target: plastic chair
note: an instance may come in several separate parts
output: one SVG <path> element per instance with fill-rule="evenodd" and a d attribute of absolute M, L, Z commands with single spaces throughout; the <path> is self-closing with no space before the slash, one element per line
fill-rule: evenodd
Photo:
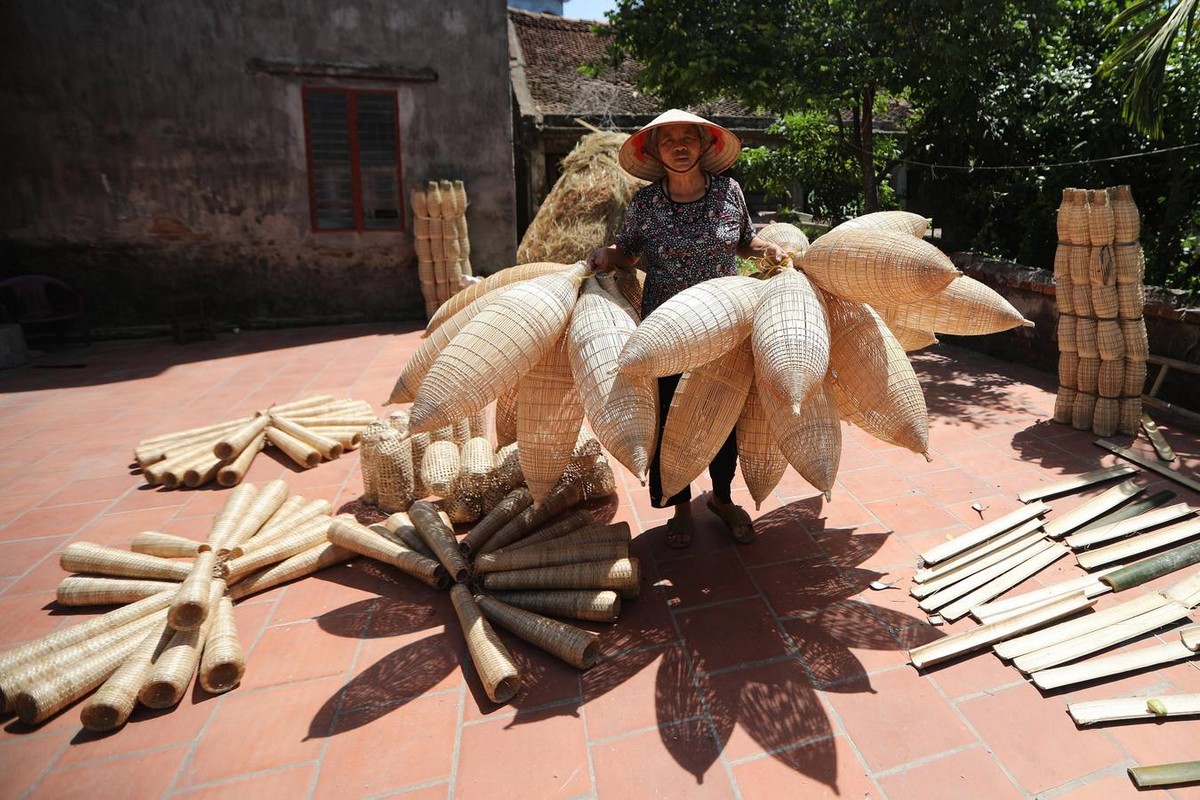
<path fill-rule="evenodd" d="M 80 330 L 86 344 L 91 344 L 91 333 L 85 317 L 85 305 L 83 295 L 59 279 L 42 275 L 23 275 L 0 281 L 0 301 L 8 318 L 20 324 L 27 333 L 32 333 L 39 328 L 51 328 L 60 343 L 64 341 L 67 330 L 73 327 Z"/>

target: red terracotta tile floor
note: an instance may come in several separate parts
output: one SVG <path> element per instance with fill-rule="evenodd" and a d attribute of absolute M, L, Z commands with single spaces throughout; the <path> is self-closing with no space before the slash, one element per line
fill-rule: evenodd
<path fill-rule="evenodd" d="M 1066 798 L 1135 796 L 1124 769 L 1139 762 L 1200 757 L 1200 721 L 1076 729 L 1065 712 L 1068 697 L 1199 690 L 1200 670 L 1194 660 L 1070 692 L 1041 692 L 987 652 L 919 673 L 906 663 L 905 647 L 940 637 L 906 592 L 918 552 L 1016 508 L 1019 490 L 1115 462 L 1092 436 L 1052 422 L 1054 377 L 947 344 L 913 356 L 929 404 L 931 463 L 847 426 L 839 481 L 828 503 L 790 471 L 757 513 L 759 540 L 751 546 L 734 546 L 702 504 L 706 478 L 695 484 L 697 535 L 688 552 L 664 547 L 663 512 L 649 508 L 644 489 L 619 468 L 615 518 L 631 521 L 645 579 L 642 597 L 602 632 L 603 660 L 584 673 L 507 638 L 526 680 L 513 702 L 497 707 L 484 696 L 446 596 L 363 558 L 244 600 L 236 611 L 249 662 L 243 685 L 219 697 L 193 690 L 170 712 L 138 710 L 125 728 L 105 737 L 81 732 L 75 707 L 32 729 L 10 715 L 0 720 L 0 798 L 123 797 L 699 798 Z M 224 499 L 222 490 L 166 491 L 147 487 L 128 465 L 137 440 L 315 393 L 367 399 L 380 413 L 393 381 L 421 338 L 412 324 L 333 327 L 233 334 L 182 346 L 164 341 L 110 342 L 50 353 L 33 365 L 0 374 L 0 648 L 38 637 L 94 613 L 56 607 L 59 550 L 78 539 L 124 547 L 141 530 L 157 529 L 201 538 Z M 257 458 L 248 480 L 287 479 L 297 491 L 343 506 L 362 491 L 357 453 L 302 473 L 266 454 Z M 1163 419 L 1160 424 L 1191 475 L 1200 467 L 1200 437 Z M 1176 484 L 1143 472 L 1137 480 L 1195 504 L 1200 498 Z M 1045 572 L 1043 581 L 1081 573 L 1068 558 Z M 1051 500 L 1061 514 L 1098 490 Z M 876 578 L 897 582 L 897 589 L 870 590 Z M 1152 794 L 1185 798 L 1194 788 Z M 750 502 L 740 481 L 735 496 Z"/>

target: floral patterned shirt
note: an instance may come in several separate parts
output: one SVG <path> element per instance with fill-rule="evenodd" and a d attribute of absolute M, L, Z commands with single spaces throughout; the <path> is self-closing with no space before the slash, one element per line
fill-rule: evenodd
<path fill-rule="evenodd" d="M 693 202 L 680 203 L 670 200 L 659 182 L 642 188 L 631 199 L 615 242 L 628 257 L 642 256 L 639 266 L 646 274 L 643 292 L 642 313 L 644 317 L 678 292 L 712 278 L 737 274 L 735 256 L 738 248 L 748 245 L 755 235 L 741 186 L 732 177 L 711 175 L 709 186 L 704 197 Z"/>

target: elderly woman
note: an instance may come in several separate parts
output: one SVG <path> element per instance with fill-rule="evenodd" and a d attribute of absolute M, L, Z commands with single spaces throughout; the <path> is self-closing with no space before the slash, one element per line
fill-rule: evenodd
<path fill-rule="evenodd" d="M 741 142 L 731 131 L 688 112 L 673 109 L 663 113 L 625 142 L 618 155 L 623 170 L 653 183 L 634 194 L 613 244 L 590 252 L 588 262 L 595 272 L 638 267 L 645 271 L 642 313 L 644 317 L 678 292 L 712 278 L 737 274 L 735 256 L 766 258 L 777 263 L 785 256 L 779 247 L 755 236 L 745 199 L 738 182 L 720 174 L 737 162 Z M 709 466 L 713 489 L 706 506 L 724 522 L 735 542 L 750 543 L 756 535 L 752 522 L 746 511 L 731 501 L 731 486 L 737 463 L 736 431 L 731 434 Z M 693 534 L 690 486 L 671 497 L 663 497 L 658 447 L 650 467 L 651 503 L 658 508 L 673 507 L 673 516 L 667 526 L 667 544 L 678 549 L 690 545 Z M 681 375 L 659 378 L 659 444 L 673 395 Z"/>

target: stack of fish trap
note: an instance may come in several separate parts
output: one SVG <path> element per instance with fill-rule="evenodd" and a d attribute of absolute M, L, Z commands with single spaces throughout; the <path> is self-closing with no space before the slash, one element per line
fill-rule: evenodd
<path fill-rule="evenodd" d="M 436 309 L 460 288 L 460 279 L 464 276 L 471 276 L 470 249 L 466 217 L 467 199 L 463 181 L 429 181 L 426 188 L 417 186 L 412 189 L 411 196 L 414 218 L 414 240 L 418 261 L 418 274 L 428 316 L 432 316 Z"/>
<path fill-rule="evenodd" d="M 147 483 L 170 489 L 193 488 L 215 481 L 222 486 L 234 486 L 242 481 L 256 455 L 268 445 L 276 447 L 302 468 L 309 469 L 359 446 L 362 432 L 376 417 L 369 403 L 348 398 L 338 399 L 329 395 L 316 395 L 305 399 L 273 406 L 230 421 L 147 438 L 138 443 L 134 457 Z"/>
<path fill-rule="evenodd" d="M 194 677 L 209 694 L 229 691 L 238 685 L 247 667 L 233 614 L 233 602 L 356 556 L 355 552 L 331 543 L 330 530 L 353 519 L 332 516 L 329 502 L 293 495 L 284 481 L 272 481 L 259 488 L 247 483 L 232 490 L 204 542 L 155 531 L 138 533 L 127 550 L 86 542 L 73 542 L 62 551 L 59 564 L 71 574 L 57 588 L 57 602 L 63 606 L 120 605 L 117 609 L 0 653 L 0 704 L 27 724 L 38 724 L 96 690 L 80 707 L 81 724 L 90 731 L 111 731 L 124 725 L 137 704 L 156 710 L 178 705 Z"/>
<path fill-rule="evenodd" d="M 774 489 L 789 464 L 822 493 L 831 493 L 841 453 L 841 419 L 849 420 L 884 441 L 927 455 L 928 425 L 923 393 L 905 351 L 936 342 L 935 332 L 974 336 L 1031 324 L 996 292 L 957 271 L 947 257 L 923 239 L 929 220 L 903 211 L 863 216 L 818 238 L 810 247 L 800 230 L 784 223 L 762 234 L 786 239 L 793 264 L 762 278 L 735 276 L 716 278 L 680 292 L 641 321 L 638 282 L 630 273 L 590 276 L 585 264 L 532 264 L 500 271 L 456 296 L 429 322 L 427 339 L 403 370 L 388 402 L 410 403 L 409 424 L 412 433 L 433 431 L 516 394 L 518 459 L 535 501 L 540 502 L 559 481 L 585 417 L 603 448 L 643 483 L 657 444 L 657 376 L 683 374 L 665 422 L 661 456 L 663 488 L 669 494 L 687 485 L 703 471 L 736 424 L 739 454 L 750 492 L 758 504 Z"/>
<path fill-rule="evenodd" d="M 1141 219 L 1127 185 L 1103 190 L 1065 189 L 1057 220 L 1058 240 L 1054 266 L 1058 309 L 1059 385 L 1055 408 L 1055 421 L 1104 436 L 1136 433 L 1141 420 L 1141 400 L 1149 351 L 1144 315 L 1144 256 L 1139 240 Z"/>

